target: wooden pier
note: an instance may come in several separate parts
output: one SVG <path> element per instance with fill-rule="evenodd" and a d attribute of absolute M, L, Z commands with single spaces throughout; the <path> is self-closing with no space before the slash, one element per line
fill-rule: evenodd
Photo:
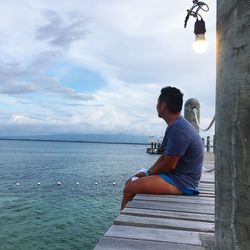
<path fill-rule="evenodd" d="M 136 249 L 151 250 L 159 250 L 163 249 L 178 250 L 195 250 L 214 249 L 214 199 L 215 195 L 214 186 L 214 171 L 207 172 L 213 169 L 214 165 L 213 153 L 206 153 L 204 165 L 205 169 L 202 174 L 202 178 L 199 186 L 200 196 L 196 196 L 156 195 L 152 195 L 144 194 L 136 195 L 134 199 L 127 204 L 126 208 L 121 211 L 120 215 L 115 219 L 113 224 L 99 241 L 94 250 L 132 250 Z"/>

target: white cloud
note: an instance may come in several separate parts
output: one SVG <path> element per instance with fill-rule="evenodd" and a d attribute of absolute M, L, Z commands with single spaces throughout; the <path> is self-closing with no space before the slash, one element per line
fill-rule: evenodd
<path fill-rule="evenodd" d="M 15 124 L 29 124 L 27 125 L 34 124 L 32 125 L 36 124 L 40 124 L 41 122 L 41 120 L 32 118 L 23 114 L 15 114 L 11 117 L 10 122 L 10 123 Z"/>
<path fill-rule="evenodd" d="M 6 107 L 5 117 L 8 112 L 13 126 L 33 124 L 36 133 L 45 129 L 49 132 L 59 131 L 68 132 L 76 131 L 87 132 L 119 132 L 136 133 L 152 135 L 156 133 L 161 134 L 164 129 L 164 123 L 158 119 L 155 109 L 155 105 L 161 88 L 167 85 L 177 86 L 184 94 L 185 100 L 192 97 L 197 98 L 201 104 L 202 126 L 212 119 L 214 113 L 215 91 L 215 1 L 206 1 L 211 7 L 210 13 L 204 14 L 207 26 L 207 39 L 209 39 L 209 51 L 203 55 L 195 55 L 191 49 L 194 36 L 193 31 L 194 19 L 190 18 L 187 29 L 183 28 L 186 11 L 193 3 L 182 0 L 174 2 L 162 0 L 133 0 L 121 1 L 115 0 L 93 1 L 88 0 L 82 1 L 77 0 L 67 1 L 37 1 L 22 3 L 16 0 L 2 3 L 2 14 L 0 18 L 0 50 L 2 61 L 0 68 L 0 91 L 4 97 L 1 101 Z M 96 72 L 107 84 L 93 93 L 85 92 L 63 85 L 59 78 L 49 75 L 50 68 L 60 62 L 65 62 L 72 67 L 76 66 Z M 17 102 L 16 107 L 12 102 Z M 21 131 L 25 131 L 25 125 Z"/>
<path fill-rule="evenodd" d="M 68 13 L 66 20 L 61 17 L 56 11 L 48 10 L 43 11 L 49 22 L 45 25 L 38 27 L 36 35 L 36 39 L 48 41 L 51 45 L 60 47 L 65 48 L 69 47 L 73 42 L 83 39 L 87 33 L 85 26 L 85 20 L 81 17 L 76 18 L 76 16 L 72 16 L 72 13 Z"/>

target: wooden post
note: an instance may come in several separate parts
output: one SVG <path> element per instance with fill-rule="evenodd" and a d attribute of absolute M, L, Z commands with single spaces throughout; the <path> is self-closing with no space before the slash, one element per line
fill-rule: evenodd
<path fill-rule="evenodd" d="M 211 147 L 210 142 L 210 136 L 207 136 L 207 140 L 206 145 L 207 152 L 210 152 L 210 145 Z"/>
<path fill-rule="evenodd" d="M 194 112 L 193 111 L 194 107 L 198 112 L 197 113 L 198 121 L 200 121 L 200 105 L 198 100 L 194 98 L 193 98 L 186 100 L 184 111 L 184 116 L 195 128 L 198 132 L 199 134 L 199 127 L 196 121 Z"/>
<path fill-rule="evenodd" d="M 249 249 L 250 243 L 250 131 L 250 42 L 250 0 L 217 0 L 217 72 L 216 95 L 216 124 L 215 128 L 216 142 L 215 158 L 216 180 L 216 239 L 216 249 L 220 250 L 245 249 Z"/>

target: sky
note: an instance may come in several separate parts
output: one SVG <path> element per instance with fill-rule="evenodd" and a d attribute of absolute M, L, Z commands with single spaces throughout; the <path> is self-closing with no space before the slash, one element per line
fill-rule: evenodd
<path fill-rule="evenodd" d="M 25 0 L 1 0 L 0 35 L 0 136 L 19 135 L 78 134 L 96 133 L 113 134 L 117 133 L 152 136 L 162 136 L 167 124 L 158 118 L 155 106 L 162 87 L 171 86 L 179 88 L 184 93 L 184 102 L 190 98 L 198 99 L 201 106 L 201 127 L 206 128 L 214 116 L 215 110 L 216 51 L 216 1 L 205 1 L 210 7 L 209 13 L 201 12 L 206 23 L 208 46 L 208 50 L 203 54 L 197 54 L 191 49 L 194 38 L 194 18 L 190 16 L 186 30 L 184 27 L 184 21 L 187 11 L 192 5 L 192 1 L 182 0 L 175 1 L 163 0 L 40 0 L 33 1 Z M 213 128 L 208 134 L 213 134 Z"/>

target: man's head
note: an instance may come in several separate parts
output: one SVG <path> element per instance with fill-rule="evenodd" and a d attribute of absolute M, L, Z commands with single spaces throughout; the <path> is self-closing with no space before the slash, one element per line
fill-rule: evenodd
<path fill-rule="evenodd" d="M 168 112 L 175 114 L 181 112 L 183 101 L 183 95 L 180 90 L 174 87 L 169 86 L 161 89 L 161 93 L 158 99 L 157 109 L 159 117 L 162 117 L 164 111 L 165 113 L 166 109 Z"/>

